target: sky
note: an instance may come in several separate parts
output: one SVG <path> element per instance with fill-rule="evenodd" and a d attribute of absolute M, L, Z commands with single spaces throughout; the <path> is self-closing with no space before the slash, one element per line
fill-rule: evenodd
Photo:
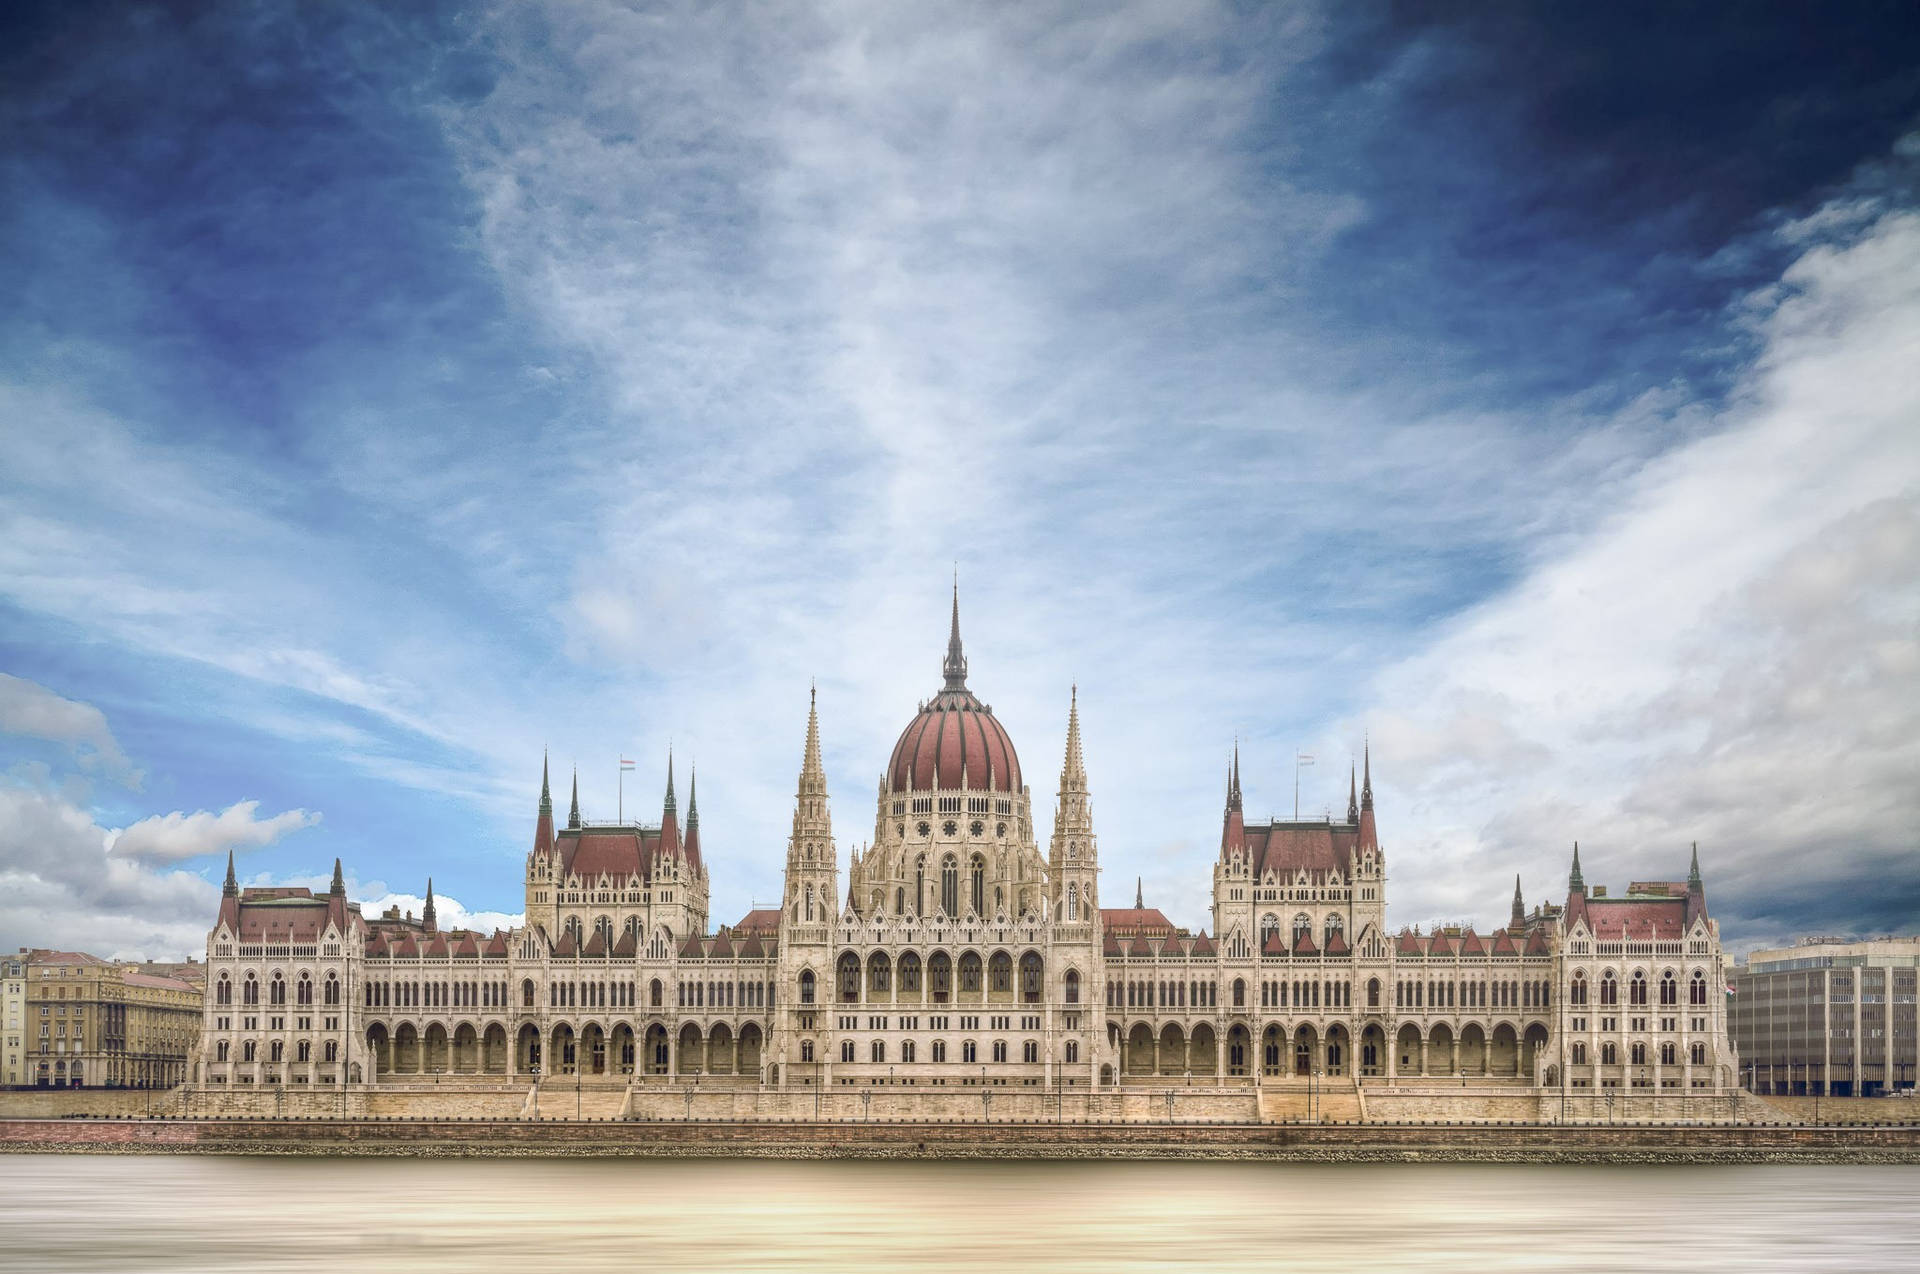
<path fill-rule="evenodd" d="M 1202 929 L 1235 741 L 1252 816 L 1344 813 L 1350 763 L 1370 748 L 1393 926 L 1503 922 L 1516 873 L 1529 903 L 1562 900 L 1575 840 L 1590 884 L 1683 878 L 1693 844 L 1728 947 L 1920 928 L 1920 23 L 1910 6 L 1333 4 L 306 5 L 13 4 L 0 21 L 0 901 L 0 942 L 162 958 L 202 951 L 229 852 L 244 883 L 324 885 L 336 856 L 368 911 L 437 896 L 442 924 L 514 924 L 545 755 L 591 818 L 658 818 L 670 748 L 682 788 L 697 768 L 714 925 L 777 897 L 811 684 L 816 686 L 840 854 L 871 838 L 871 801 L 894 740 L 938 682 L 955 575 L 971 679 L 1019 747 L 1044 844 L 1076 684 L 1108 902 L 1141 890 L 1179 924 Z"/>

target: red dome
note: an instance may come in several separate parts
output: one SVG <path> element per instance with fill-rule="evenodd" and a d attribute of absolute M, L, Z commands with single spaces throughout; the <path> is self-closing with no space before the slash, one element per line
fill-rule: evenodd
<path fill-rule="evenodd" d="M 953 789 L 990 790 L 1018 793 L 1022 785 L 1018 759 L 1009 735 L 989 710 L 965 687 L 967 664 L 960 643 L 956 586 L 947 656 L 943 664 L 944 688 L 906 727 L 895 747 L 888 769 L 888 782 L 893 791 Z"/>
<path fill-rule="evenodd" d="M 970 788 L 1018 793 L 1022 785 L 1017 755 L 1008 733 L 989 710 L 969 691 L 944 690 L 926 705 L 906 727 L 893 751 L 889 769 L 890 787 L 896 791 Z"/>

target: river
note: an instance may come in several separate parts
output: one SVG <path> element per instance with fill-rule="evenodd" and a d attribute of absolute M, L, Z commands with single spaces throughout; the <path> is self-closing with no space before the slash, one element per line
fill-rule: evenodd
<path fill-rule="evenodd" d="M 1895 1271 L 1920 1264 L 1920 1167 L 1649 1167 L 1136 1163 L 362 1159 L 0 1155 L 0 1268 L 12 1271 L 396 1271 L 685 1270 L 945 1271 L 949 1270 L 1136 1271 L 1201 1266 L 1249 1271 L 1448 1270 Z"/>

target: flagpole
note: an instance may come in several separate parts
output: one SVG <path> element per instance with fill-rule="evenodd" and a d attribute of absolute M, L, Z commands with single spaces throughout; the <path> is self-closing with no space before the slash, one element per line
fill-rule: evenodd
<path fill-rule="evenodd" d="M 624 824 L 623 784 L 625 768 L 624 764 L 619 764 L 617 768 L 617 822 Z"/>

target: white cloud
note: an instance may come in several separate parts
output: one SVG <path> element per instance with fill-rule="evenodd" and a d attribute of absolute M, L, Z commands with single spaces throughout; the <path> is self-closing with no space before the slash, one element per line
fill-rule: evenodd
<path fill-rule="evenodd" d="M 34 682 L 0 672 L 0 733 L 42 739 L 64 744 L 75 751 L 83 765 L 101 767 L 131 787 L 138 788 L 142 777 L 131 765 L 110 730 L 103 713 L 91 704 L 67 699 Z"/>
<path fill-rule="evenodd" d="M 508 929 L 524 924 L 524 913 L 508 913 L 496 911 L 471 911 L 455 897 L 435 892 L 436 924 L 439 930 L 467 929 L 486 934 L 499 929 Z M 362 914 L 370 918 L 383 914 L 387 909 L 397 907 L 403 915 L 410 913 L 417 918 L 424 912 L 424 895 L 383 891 L 361 903 Z M 355 894 L 350 886 L 349 897 Z"/>
<path fill-rule="evenodd" d="M 121 857 L 172 861 L 230 852 L 265 848 L 291 832 L 318 825 L 322 815 L 297 808 L 263 819 L 256 817 L 258 801 L 243 799 L 217 814 L 202 810 L 189 815 L 181 811 L 148 817 L 113 835 L 110 853 Z"/>
<path fill-rule="evenodd" d="M 55 794 L 12 784 L 0 784 L 0 945 L 54 947 L 83 950 L 104 957 L 139 956 L 173 958 L 204 951 L 206 932 L 218 908 L 218 887 L 196 875 L 179 870 L 160 870 L 106 852 L 113 833 L 99 826 L 88 813 Z"/>
<path fill-rule="evenodd" d="M 1617 509 L 1589 534 L 1559 544 L 1513 588 L 1463 617 L 1429 648 L 1380 674 L 1368 709 L 1402 920 L 1496 914 L 1503 872 L 1524 868 L 1532 895 L 1559 896 L 1570 842 L 1580 839 L 1588 881 L 1678 878 L 1697 839 L 1711 897 L 1736 933 L 1756 940 L 1787 937 L 1793 924 L 1868 931 L 1910 925 L 1920 912 L 1913 834 L 1920 815 L 1920 447 L 1920 297 L 1920 216 L 1884 210 L 1863 229 L 1855 203 L 1794 222 L 1787 233 L 1807 249 L 1776 286 L 1748 303 L 1761 351 L 1712 434 L 1649 463 L 1620 489 Z"/>

